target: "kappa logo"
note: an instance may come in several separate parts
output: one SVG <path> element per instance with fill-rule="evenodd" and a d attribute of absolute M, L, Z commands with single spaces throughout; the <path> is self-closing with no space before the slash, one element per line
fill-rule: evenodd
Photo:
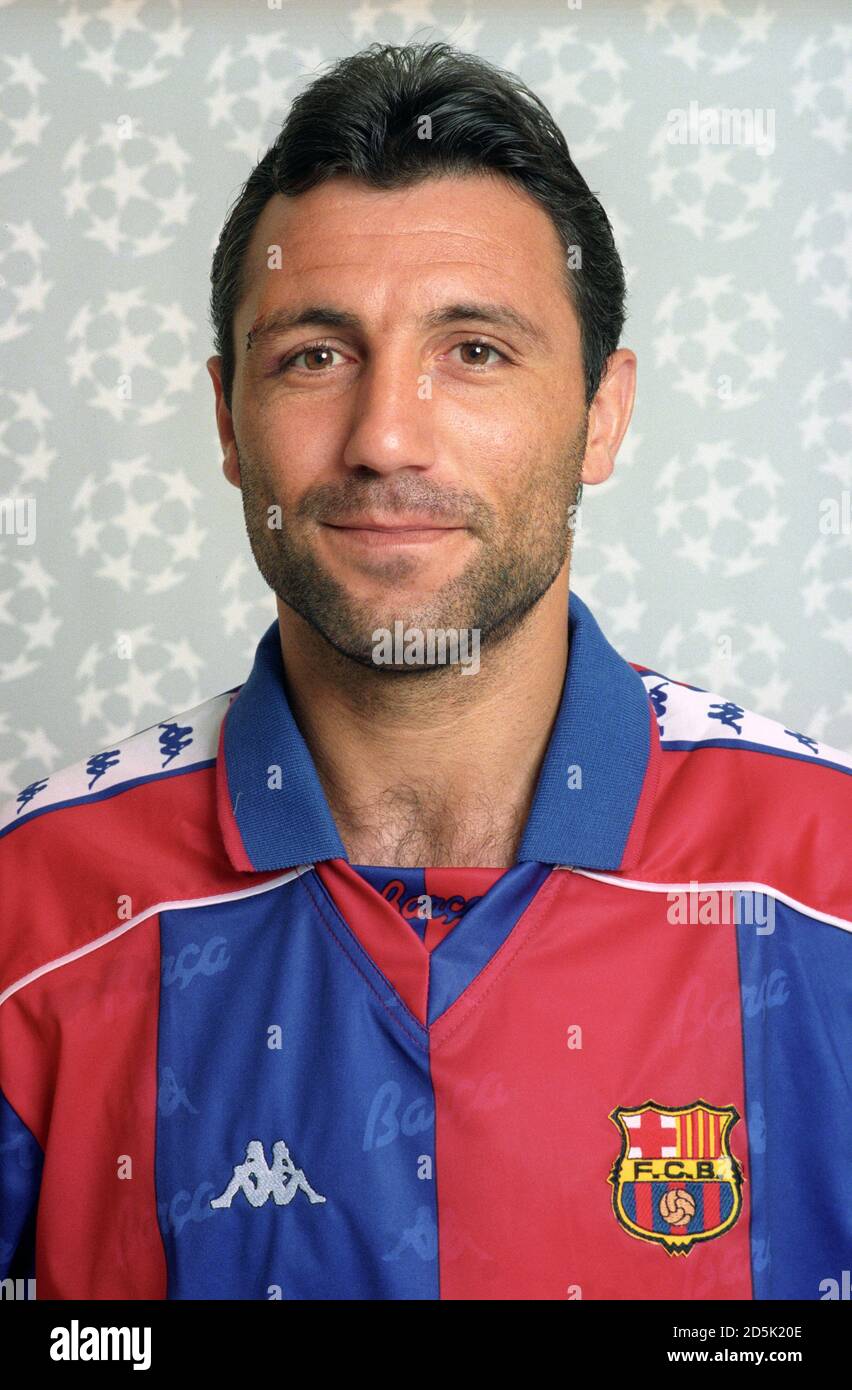
<path fill-rule="evenodd" d="M 283 1139 L 273 1143 L 273 1158 L 271 1166 L 267 1163 L 262 1142 L 257 1139 L 247 1143 L 245 1161 L 235 1166 L 231 1180 L 223 1193 L 208 1204 L 214 1208 L 230 1207 L 235 1196 L 242 1191 L 252 1207 L 262 1207 L 271 1196 L 276 1205 L 289 1205 L 299 1190 L 303 1190 L 312 1204 L 325 1202 L 326 1198 L 315 1191 L 308 1181 L 302 1169 L 296 1168 Z"/>
<path fill-rule="evenodd" d="M 640 1107 L 617 1107 L 608 1116 L 621 1132 L 622 1147 L 607 1180 L 612 1186 L 613 1211 L 621 1227 L 640 1240 L 661 1244 L 670 1255 L 687 1255 L 694 1245 L 720 1236 L 734 1225 L 742 1208 L 743 1167 L 730 1150 L 730 1134 L 740 1117 L 734 1106 L 714 1107 L 700 1099 L 684 1107 L 667 1107 L 650 1100 Z"/>

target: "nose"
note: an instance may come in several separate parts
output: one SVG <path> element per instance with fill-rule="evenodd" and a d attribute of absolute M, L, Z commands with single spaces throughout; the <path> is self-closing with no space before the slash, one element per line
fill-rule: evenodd
<path fill-rule="evenodd" d="M 426 470 L 435 463 L 435 436 L 431 378 L 422 369 L 422 363 L 415 352 L 404 349 L 398 344 L 384 346 L 375 353 L 364 369 L 353 396 L 351 429 L 342 460 L 351 469 L 367 469 L 378 474 L 388 474 L 407 469 Z"/>

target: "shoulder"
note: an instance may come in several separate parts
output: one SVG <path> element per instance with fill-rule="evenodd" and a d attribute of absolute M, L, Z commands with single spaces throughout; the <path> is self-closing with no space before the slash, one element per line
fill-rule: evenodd
<path fill-rule="evenodd" d="M 852 877 L 849 870 L 848 829 L 852 814 L 852 756 L 783 721 L 768 718 L 719 693 L 708 691 L 631 662 L 647 691 L 659 735 L 648 769 L 652 807 L 635 877 L 646 884 L 702 883 L 766 890 L 811 915 L 839 925 L 852 925 Z"/>
<path fill-rule="evenodd" d="M 4 807 L 0 819 L 0 876 L 4 882 L 0 918 L 0 1002 L 14 982 L 38 976 L 53 965 L 78 960 L 100 943 L 129 942 L 128 929 L 152 918 L 166 904 L 233 889 L 235 875 L 219 838 L 216 803 L 216 761 L 221 725 L 236 691 L 228 691 L 174 715 L 29 784 Z"/>
<path fill-rule="evenodd" d="M 211 766 L 215 762 L 220 727 L 236 689 L 211 697 L 194 708 L 169 716 L 123 739 L 110 744 L 63 768 L 39 778 L 22 788 L 0 811 L 0 841 L 31 821 L 49 816 L 53 819 L 63 809 L 80 808 L 120 796 L 141 785 L 164 782 L 178 775 Z"/>
<path fill-rule="evenodd" d="M 763 754 L 771 764 L 780 759 L 792 760 L 840 772 L 848 777 L 852 770 L 852 755 L 825 743 L 809 734 L 749 709 L 721 694 L 688 684 L 636 663 L 629 663 L 637 672 L 646 688 L 658 725 L 661 747 L 669 751 L 690 751 L 704 749 L 738 750 Z"/>

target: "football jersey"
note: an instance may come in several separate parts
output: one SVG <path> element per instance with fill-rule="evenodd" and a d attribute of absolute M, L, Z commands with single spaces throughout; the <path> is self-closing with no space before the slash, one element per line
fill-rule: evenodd
<path fill-rule="evenodd" d="M 25 786 L 3 812 L 0 835 L 0 1277 L 34 1278 L 38 1299 L 676 1299 L 819 1299 L 849 1264 L 852 1240 L 852 902 L 849 866 L 851 757 L 730 700 L 622 658 L 577 593 L 570 594 L 567 674 L 515 863 L 505 868 L 399 868 L 351 864 L 289 701 L 276 622 L 262 636 L 246 683 Z M 387 769 L 388 783 L 417 771 L 412 763 Z"/>

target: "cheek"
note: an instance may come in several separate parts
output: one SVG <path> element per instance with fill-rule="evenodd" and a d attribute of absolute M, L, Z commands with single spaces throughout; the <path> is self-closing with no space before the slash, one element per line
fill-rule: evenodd
<path fill-rule="evenodd" d="M 320 477 L 323 465 L 320 459 L 314 457 L 310 448 L 302 447 L 280 428 L 267 428 L 262 421 L 255 421 L 253 429 L 240 441 L 240 454 L 244 476 L 250 471 L 257 487 L 290 511 L 298 500 Z"/>

